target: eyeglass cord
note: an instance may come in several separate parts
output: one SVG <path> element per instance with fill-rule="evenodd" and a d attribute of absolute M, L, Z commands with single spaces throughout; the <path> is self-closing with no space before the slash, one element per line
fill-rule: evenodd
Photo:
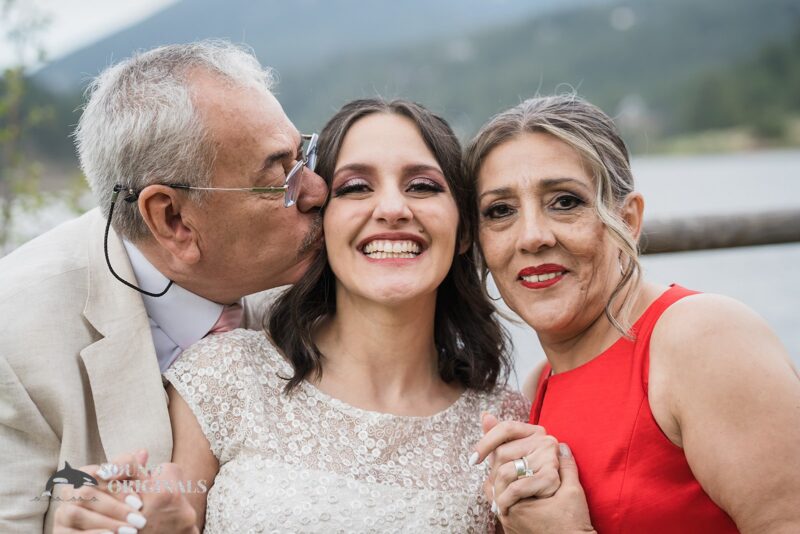
<path fill-rule="evenodd" d="M 112 275 L 119 281 L 125 285 L 145 295 L 153 297 L 160 297 L 166 294 L 173 284 L 171 279 L 164 290 L 159 293 L 148 292 L 125 280 L 115 272 L 111 264 L 108 249 L 108 238 L 110 230 L 113 211 L 119 193 L 125 189 L 116 184 L 112 197 L 104 236 L 104 252 L 107 265 Z M 127 199 L 130 203 L 136 199 L 136 195 L 132 191 Z"/>

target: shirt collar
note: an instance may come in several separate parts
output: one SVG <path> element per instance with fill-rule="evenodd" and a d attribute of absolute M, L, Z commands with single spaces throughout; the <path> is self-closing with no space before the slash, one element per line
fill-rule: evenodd
<path fill-rule="evenodd" d="M 143 303 L 150 319 L 183 350 L 202 338 L 210 331 L 221 315 L 224 306 L 193 293 L 174 283 L 167 293 L 159 298 L 142 294 Z M 162 291 L 170 280 L 159 272 L 131 242 L 123 240 L 131 265 L 139 286 L 147 291 L 156 292 Z"/>

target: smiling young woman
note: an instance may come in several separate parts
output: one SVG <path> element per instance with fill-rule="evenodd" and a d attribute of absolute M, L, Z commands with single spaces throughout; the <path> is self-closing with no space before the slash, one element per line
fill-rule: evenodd
<path fill-rule="evenodd" d="M 403 101 L 359 100 L 344 106 L 324 128 L 319 138 L 317 170 L 332 191 L 322 214 L 325 245 L 302 279 L 278 299 L 268 320 L 268 332 L 237 330 L 205 339 L 184 353 L 167 375 L 175 387 L 170 401 L 176 456 L 187 477 L 202 473 L 207 480 L 216 475 L 209 493 L 194 500 L 199 517 L 206 516 L 206 532 L 286 531 L 487 532 L 496 522 L 481 489 L 487 469 L 469 465 L 470 446 L 481 435 L 480 414 L 488 411 L 503 419 L 524 419 L 529 407 L 520 394 L 503 386 L 507 370 L 506 337 L 486 296 L 481 292 L 472 239 L 475 222 L 461 166 L 459 144 L 447 123 L 419 105 Z M 543 448 L 534 467 L 550 474 L 539 491 L 553 493 L 558 485 L 554 448 Z"/>

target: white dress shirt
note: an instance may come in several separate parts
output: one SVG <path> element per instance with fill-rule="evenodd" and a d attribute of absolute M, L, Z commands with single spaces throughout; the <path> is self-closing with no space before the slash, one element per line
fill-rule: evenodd
<path fill-rule="evenodd" d="M 142 294 L 143 302 L 149 318 L 151 332 L 160 370 L 163 374 L 183 351 L 202 338 L 210 331 L 222 314 L 223 305 L 211 301 L 189 291 L 174 283 L 167 293 L 159 298 Z M 161 292 L 169 283 L 169 279 L 159 272 L 131 242 L 123 240 L 139 288 L 155 293 Z"/>

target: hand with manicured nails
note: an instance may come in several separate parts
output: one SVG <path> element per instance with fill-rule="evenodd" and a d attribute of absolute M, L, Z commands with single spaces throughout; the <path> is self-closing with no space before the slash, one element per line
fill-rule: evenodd
<path fill-rule="evenodd" d="M 142 512 L 143 503 L 140 496 L 134 492 L 108 492 L 108 484 L 113 480 L 124 480 L 128 473 L 138 472 L 139 466 L 147 464 L 147 451 L 140 451 L 132 454 L 125 454 L 117 458 L 110 464 L 85 466 L 78 469 L 96 478 L 98 486 L 87 485 L 77 488 L 65 485 L 59 485 L 52 498 L 59 498 L 59 504 L 55 514 L 53 534 L 73 534 L 79 532 L 95 534 L 114 532 L 121 534 L 135 534 L 148 523 Z"/>
<path fill-rule="evenodd" d="M 491 467 L 490 473 L 485 487 L 488 499 L 493 503 L 493 510 L 499 515 L 506 515 L 508 508 L 521 499 L 531 497 L 549 497 L 555 493 L 560 484 L 557 440 L 547 434 L 543 427 L 515 421 L 505 421 L 499 423 L 495 417 L 489 414 L 484 414 L 482 420 L 484 436 L 475 446 L 475 451 L 471 459 L 472 465 L 487 458 Z M 518 477 L 515 460 L 523 459 L 533 475 Z"/>
<path fill-rule="evenodd" d="M 539 426 L 516 422 L 498 423 L 497 419 L 487 414 L 481 419 L 485 436 L 476 446 L 478 457 L 475 463 L 488 456 L 493 468 L 483 487 L 488 500 L 492 501 L 504 533 L 594 533 L 585 495 L 579 479 L 577 465 L 568 446 L 547 435 L 545 429 Z M 508 483 L 508 458 L 518 458 L 527 451 L 530 445 L 537 447 L 528 456 L 528 465 L 535 470 L 534 465 L 544 465 L 542 480 L 534 482 L 539 473 L 516 480 L 516 471 L 511 469 L 513 482 Z M 553 465 L 556 472 L 555 479 L 552 473 Z"/>
<path fill-rule="evenodd" d="M 83 466 L 79 469 L 98 480 L 98 486 L 84 486 L 76 489 L 70 486 L 61 486 L 57 495 L 61 503 L 55 513 L 53 534 L 106 534 L 110 532 L 125 534 L 172 532 L 179 534 L 199 534 L 196 524 L 194 509 L 180 492 L 143 492 L 139 494 L 131 490 L 132 485 L 116 485 L 116 491 L 109 491 L 109 486 L 115 482 L 140 480 L 155 487 L 157 481 L 170 481 L 173 487 L 177 487 L 177 481 L 181 480 L 181 469 L 174 464 L 161 464 L 154 473 L 144 472 L 140 467 L 146 465 L 148 453 L 143 450 L 135 453 L 124 454 L 108 464 Z"/>

